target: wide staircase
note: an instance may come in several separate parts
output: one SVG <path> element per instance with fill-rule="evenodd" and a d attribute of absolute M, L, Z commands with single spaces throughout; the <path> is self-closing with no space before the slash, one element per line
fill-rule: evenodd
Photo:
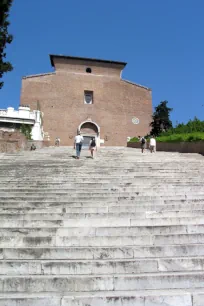
<path fill-rule="evenodd" d="M 73 159 L 74 151 L 70 148 L 59 148 L 46 148 L 38 151 L 13 154 L 0 154 L 0 306 L 181 306 L 204 306 L 204 159 L 201 155 L 157 152 L 155 155 L 148 152 L 141 154 L 140 150 L 124 148 L 102 148 L 95 159 L 90 159 L 88 151 L 83 151 L 81 160 Z"/>

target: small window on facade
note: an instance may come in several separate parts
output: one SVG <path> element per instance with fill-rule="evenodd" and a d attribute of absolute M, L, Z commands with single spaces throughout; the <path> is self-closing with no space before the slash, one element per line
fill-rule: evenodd
<path fill-rule="evenodd" d="M 87 104 L 93 104 L 93 91 L 84 91 L 84 103 Z"/>
<path fill-rule="evenodd" d="M 88 67 L 87 69 L 86 67 L 86 72 L 89 73 L 93 72 L 92 71 L 90 67 Z"/>

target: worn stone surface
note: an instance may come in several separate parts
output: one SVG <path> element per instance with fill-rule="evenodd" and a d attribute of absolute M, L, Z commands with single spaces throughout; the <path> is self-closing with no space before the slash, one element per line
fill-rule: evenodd
<path fill-rule="evenodd" d="M 204 258 L 204 158 L 200 155 L 182 155 L 175 153 L 142 154 L 135 149 L 119 148 L 106 148 L 100 150 L 94 160 L 88 158 L 89 151 L 83 151 L 81 160 L 72 159 L 73 151 L 69 148 L 46 148 L 32 152 L 23 152 L 16 154 L 1 154 L 0 165 L 0 306 L 149 306 L 203 306 Z"/>
<path fill-rule="evenodd" d="M 191 294 L 187 295 L 181 296 L 172 296 L 150 297 L 145 298 L 145 306 L 196 306 L 192 304 Z"/>
<path fill-rule="evenodd" d="M 204 293 L 200 294 L 194 294 L 193 297 L 193 306 L 203 306 L 204 304 Z"/>
<path fill-rule="evenodd" d="M 199 141 L 195 142 L 179 142 L 175 143 L 167 142 L 158 142 L 157 145 L 157 151 L 175 152 L 186 153 L 198 153 L 204 155 L 204 141 Z M 134 143 L 128 142 L 127 145 L 128 147 L 135 148 L 140 148 L 140 143 Z"/>

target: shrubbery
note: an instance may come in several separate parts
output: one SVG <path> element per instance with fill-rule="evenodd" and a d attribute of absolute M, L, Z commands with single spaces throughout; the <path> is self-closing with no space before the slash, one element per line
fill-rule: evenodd
<path fill-rule="evenodd" d="M 139 138 L 135 137 L 134 137 L 130 139 L 129 142 L 139 142 Z"/>
<path fill-rule="evenodd" d="M 181 123 L 182 124 L 177 124 L 175 128 L 172 128 L 167 131 L 159 135 L 161 136 L 166 135 L 164 136 L 175 134 L 182 134 L 198 132 L 204 132 L 204 121 L 202 121 L 195 117 L 194 120 L 189 120 L 187 124 Z"/>
<path fill-rule="evenodd" d="M 160 134 L 156 139 L 159 142 L 187 142 L 204 141 L 204 121 L 202 121 L 195 117 L 194 120 L 190 120 L 187 124 L 182 123 L 175 126 L 177 127 L 173 128 L 172 128 L 167 131 Z M 130 138 L 130 142 L 139 142 L 139 138 L 135 137 L 131 139 Z M 148 134 L 145 138 L 148 140 L 150 136 Z"/>
<path fill-rule="evenodd" d="M 32 130 L 32 127 L 29 125 L 21 124 L 20 128 L 20 132 L 25 135 L 28 140 L 31 140 L 32 138 L 31 134 Z"/>
<path fill-rule="evenodd" d="M 204 141 L 204 132 L 195 132 L 193 133 L 188 133 L 176 134 L 166 135 L 162 135 L 156 138 L 157 141 L 160 142 L 189 142 Z"/>
<path fill-rule="evenodd" d="M 163 135 L 156 137 L 156 141 L 159 142 L 189 142 L 204 141 L 204 132 L 196 132 L 192 133 L 186 133 L 178 134 L 164 135 L 164 132 Z M 132 138 L 131 138 L 129 142 L 139 142 L 139 139 L 136 137 Z M 149 136 L 145 138 L 148 142 L 149 139 Z"/>

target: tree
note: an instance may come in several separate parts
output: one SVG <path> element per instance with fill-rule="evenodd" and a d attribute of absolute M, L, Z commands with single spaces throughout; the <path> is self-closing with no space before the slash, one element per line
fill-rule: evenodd
<path fill-rule="evenodd" d="M 13 68 L 10 62 L 6 61 L 5 62 L 6 55 L 5 51 L 6 45 L 11 43 L 13 39 L 13 36 L 8 33 L 8 28 L 9 24 L 10 24 L 8 20 L 10 7 L 11 7 L 13 0 L 0 0 L 0 79 L 2 79 L 4 73 L 11 71 Z M 4 82 L 1 81 L 0 84 L 0 89 L 1 89 L 4 83 Z"/>
<path fill-rule="evenodd" d="M 204 131 L 204 121 L 199 120 L 197 117 L 193 117 L 195 118 L 193 120 L 189 120 L 186 124 L 182 123 L 176 125 L 176 127 L 172 129 L 172 133 L 173 133 L 179 134 L 184 133 L 202 132 L 203 133 Z"/>
<path fill-rule="evenodd" d="M 173 109 L 167 107 L 168 101 L 162 101 L 156 108 L 155 106 L 155 111 L 153 114 L 153 120 L 150 125 L 152 127 L 151 134 L 152 135 L 158 136 L 159 135 L 163 132 L 164 132 L 172 128 L 172 123 L 170 119 L 169 120 L 170 113 Z"/>

